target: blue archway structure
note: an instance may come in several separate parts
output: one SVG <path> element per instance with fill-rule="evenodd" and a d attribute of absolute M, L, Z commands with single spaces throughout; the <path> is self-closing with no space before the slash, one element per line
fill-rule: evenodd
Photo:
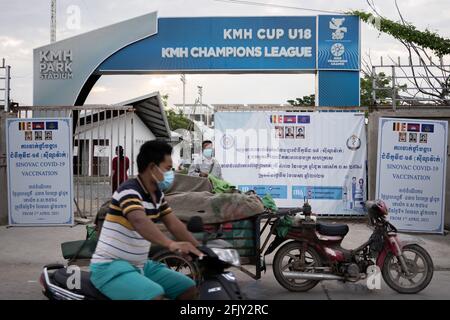
<path fill-rule="evenodd" d="M 359 106 L 360 89 L 359 84 L 360 60 L 360 21 L 358 17 L 346 15 L 293 16 L 271 17 L 217 17 L 161 18 L 154 12 L 38 48 L 34 50 L 34 105 L 82 105 L 96 82 L 102 75 L 117 74 L 215 73 L 307 73 L 316 75 L 316 102 L 318 106 Z"/>

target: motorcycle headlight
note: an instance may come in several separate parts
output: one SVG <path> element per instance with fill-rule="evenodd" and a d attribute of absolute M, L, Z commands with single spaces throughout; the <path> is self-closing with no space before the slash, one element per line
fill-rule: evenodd
<path fill-rule="evenodd" d="M 236 267 L 240 267 L 240 257 L 238 252 L 234 249 L 229 249 L 211 248 L 212 251 L 217 255 L 220 260 L 230 264 Z"/>

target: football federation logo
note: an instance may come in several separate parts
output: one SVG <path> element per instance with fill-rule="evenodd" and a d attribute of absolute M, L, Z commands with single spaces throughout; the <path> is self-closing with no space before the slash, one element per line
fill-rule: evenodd
<path fill-rule="evenodd" d="M 339 57 L 343 55 L 345 51 L 345 48 L 343 44 L 340 43 L 336 43 L 332 45 L 330 50 L 331 50 L 332 55 L 335 57 Z"/>
<path fill-rule="evenodd" d="M 359 149 L 361 146 L 361 142 L 360 138 L 355 135 L 351 135 L 347 140 L 346 144 L 349 150 L 355 151 Z"/>
<path fill-rule="evenodd" d="M 233 147 L 234 145 L 234 141 L 233 137 L 232 137 L 228 135 L 224 134 L 221 139 L 221 144 L 224 149 L 229 149 Z"/>

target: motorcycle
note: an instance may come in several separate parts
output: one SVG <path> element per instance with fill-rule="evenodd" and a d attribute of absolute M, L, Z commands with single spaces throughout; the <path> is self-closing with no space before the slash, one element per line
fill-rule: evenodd
<path fill-rule="evenodd" d="M 240 267 L 240 257 L 238 252 L 227 242 L 223 240 L 210 240 L 208 233 L 206 233 L 202 244 L 198 249 L 205 255 L 200 258 L 193 255 L 188 259 L 190 264 L 198 272 L 196 280 L 199 292 L 198 300 L 243 300 L 244 296 L 239 286 L 233 273 L 226 270 L 232 266 Z M 110 300 L 105 296 L 90 282 L 90 273 L 86 271 L 80 271 L 80 284 L 79 289 L 75 288 L 71 288 L 70 281 L 73 274 L 67 267 L 61 264 L 52 264 L 44 266 L 40 278 L 40 282 L 43 289 L 43 293 L 49 300 Z M 201 217 L 192 217 L 187 226 L 189 231 L 193 233 L 203 232 L 203 223 Z M 185 258 L 180 255 L 166 251 L 159 251 L 158 258 L 152 260 L 159 261 L 174 259 L 178 261 Z"/>
<path fill-rule="evenodd" d="M 427 251 L 416 242 L 405 242 L 398 239 L 397 229 L 387 220 L 388 208 L 382 200 L 366 202 L 365 206 L 368 212 L 369 223 L 374 230 L 368 241 L 353 250 L 342 249 L 341 243 L 349 230 L 348 224 L 326 224 L 317 222 L 311 211 L 311 206 L 306 202 L 303 207 L 291 211 L 290 215 L 297 215 L 299 219 L 296 225 L 291 226 L 285 237 L 276 236 L 268 248 L 266 255 L 272 252 L 285 241 L 291 240 L 282 245 L 276 253 L 273 262 L 273 270 L 276 280 L 285 288 L 291 291 L 307 291 L 313 288 L 322 280 L 336 280 L 354 282 L 368 278 L 369 275 L 380 274 L 389 287 L 402 294 L 412 294 L 417 293 L 426 288 L 432 279 L 434 269 L 432 260 Z M 276 234 L 275 230 L 277 223 L 273 223 L 271 233 Z"/>

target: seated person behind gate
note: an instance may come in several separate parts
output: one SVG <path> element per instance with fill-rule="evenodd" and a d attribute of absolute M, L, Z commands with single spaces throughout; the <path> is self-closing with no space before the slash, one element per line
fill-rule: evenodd
<path fill-rule="evenodd" d="M 102 228 L 96 249 L 91 261 L 91 280 L 95 287 L 107 297 L 114 300 L 144 300 L 159 299 L 164 296 L 173 299 L 194 299 L 197 295 L 197 290 L 194 281 L 183 274 L 170 269 L 163 264 L 148 260 L 148 256 L 151 243 L 155 243 L 175 252 L 186 254 L 193 253 L 201 257 L 202 253 L 196 248 L 198 243 L 182 222 L 175 216 L 167 203 L 161 190 L 161 185 L 167 184 L 173 181 L 172 160 L 171 155 L 172 147 L 165 142 L 153 140 L 143 144 L 137 157 L 138 177 L 134 179 L 130 179 L 120 185 L 112 197 L 111 203 Z M 174 241 L 165 236 L 154 223 L 158 220 L 162 221 L 178 241 Z"/>
<path fill-rule="evenodd" d="M 210 174 L 220 179 L 222 179 L 221 165 L 219 163 L 213 156 L 213 146 L 212 141 L 208 140 L 202 141 L 202 155 L 193 161 L 193 162 L 189 168 L 188 175 L 193 176 L 206 177 Z"/>

